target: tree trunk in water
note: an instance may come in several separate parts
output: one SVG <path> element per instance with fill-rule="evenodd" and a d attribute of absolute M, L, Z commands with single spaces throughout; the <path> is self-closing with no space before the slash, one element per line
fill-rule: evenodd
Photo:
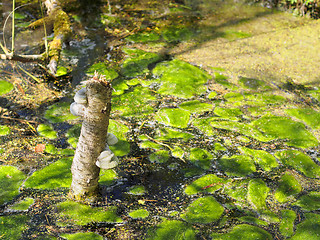
<path fill-rule="evenodd" d="M 83 201 L 94 201 L 99 195 L 99 187 L 98 183 L 100 170 L 96 165 L 97 158 L 104 149 L 106 144 L 111 106 L 111 100 L 112 88 L 110 83 L 106 81 L 103 77 L 99 78 L 96 74 L 93 78 L 86 83 L 86 91 L 87 103 L 84 109 L 83 116 L 83 120 L 80 137 L 77 146 L 71 169 L 72 175 L 72 182 L 69 194 L 70 198 Z"/>

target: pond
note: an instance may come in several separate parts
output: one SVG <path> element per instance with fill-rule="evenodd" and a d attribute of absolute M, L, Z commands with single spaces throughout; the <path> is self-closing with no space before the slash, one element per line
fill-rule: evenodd
<path fill-rule="evenodd" d="M 236 43 L 244 44 L 262 34 L 271 38 L 267 29 L 254 30 L 258 16 L 263 16 L 263 22 L 276 19 L 271 25 L 277 29 L 277 23 L 293 29 L 315 23 L 308 19 L 298 19 L 290 15 L 254 5 L 215 1 L 188 1 L 184 4 L 172 1 L 161 3 L 154 1 L 110 1 L 105 5 L 101 4 L 98 9 L 89 6 L 84 14 L 77 5 L 65 6 L 74 27 L 75 38 L 62 48 L 60 66 L 61 76 L 52 76 L 41 69 L 38 65 L 7 62 L 0 63 L 3 67 L 0 83 L 0 165 L 1 192 L 0 205 L 0 239 L 238 239 L 304 239 L 315 240 L 320 238 L 320 163 L 319 142 L 320 138 L 319 85 L 313 76 L 299 81 L 301 68 L 291 75 L 286 75 L 291 63 L 281 72 L 270 73 L 268 67 L 262 68 L 244 61 L 241 70 L 239 60 L 223 61 L 222 51 L 218 62 L 204 58 L 205 49 L 212 51 L 206 44 L 218 43 L 231 48 Z M 89 205 L 70 201 L 67 197 L 72 178 L 70 168 L 80 132 L 82 120 L 68 112 L 75 93 L 83 82 L 89 79 L 96 70 L 113 84 L 112 113 L 108 131 L 116 135 L 120 142 L 110 148 L 120 160 L 120 165 L 113 169 L 101 171 L 99 180 L 102 196 L 99 202 Z M 21 14 L 26 14 L 26 20 L 33 10 L 30 6 L 21 9 Z M 268 51 L 255 53 L 263 59 L 267 59 Z M 94 13 L 91 20 L 85 13 Z M 207 56 L 214 56 L 216 52 L 209 52 Z M 36 46 L 29 51 L 39 51 Z M 18 35 L 25 31 L 18 28 Z M 29 50 L 21 47 L 22 52 Z"/>

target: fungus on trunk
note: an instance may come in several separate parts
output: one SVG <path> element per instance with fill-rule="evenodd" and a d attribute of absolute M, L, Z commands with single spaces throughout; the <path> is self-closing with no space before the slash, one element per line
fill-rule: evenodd
<path fill-rule="evenodd" d="M 69 194 L 69 197 L 76 200 L 87 201 L 93 201 L 97 199 L 99 195 L 99 186 L 98 184 L 100 169 L 95 163 L 104 157 L 99 155 L 105 155 L 107 138 L 112 135 L 107 133 L 108 129 L 111 106 L 111 99 L 112 89 L 111 84 L 102 77 L 95 74 L 93 78 L 86 82 L 86 89 L 81 89 L 75 96 L 75 103 L 71 104 L 70 111 L 75 115 L 82 116 L 83 120 L 81 132 L 74 157 L 71 169 L 72 175 L 72 181 Z M 110 150 L 108 150 L 109 158 L 107 160 L 113 164 L 108 166 L 104 166 L 104 168 L 111 168 L 117 165 L 118 160 Z"/>

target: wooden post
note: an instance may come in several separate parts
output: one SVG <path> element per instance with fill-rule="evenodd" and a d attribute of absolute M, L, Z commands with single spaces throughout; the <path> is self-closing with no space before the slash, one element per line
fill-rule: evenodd
<path fill-rule="evenodd" d="M 72 183 L 70 188 L 69 197 L 76 200 L 83 201 L 95 201 L 99 195 L 99 186 L 98 184 L 100 168 L 95 165 L 98 157 L 105 147 L 107 138 L 107 133 L 111 108 L 111 102 L 112 88 L 110 82 L 108 82 L 101 76 L 95 74 L 93 78 L 87 82 L 85 91 L 86 93 L 87 103 L 83 105 L 82 113 L 83 115 L 83 122 L 80 137 L 77 146 L 71 169 L 72 175 Z"/>

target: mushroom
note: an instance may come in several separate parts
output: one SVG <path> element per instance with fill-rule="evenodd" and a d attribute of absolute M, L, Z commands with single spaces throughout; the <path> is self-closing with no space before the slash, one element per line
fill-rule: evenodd
<path fill-rule="evenodd" d="M 73 102 L 70 106 L 70 111 L 73 115 L 78 116 L 83 116 L 84 114 L 85 109 L 85 105 L 77 103 L 78 102 Z"/>
<path fill-rule="evenodd" d="M 107 145 L 115 145 L 118 141 L 117 137 L 113 134 L 111 133 L 107 133 Z"/>
<path fill-rule="evenodd" d="M 87 104 L 86 89 L 87 88 L 82 88 L 75 94 L 74 99 L 75 102 L 70 105 L 70 111 L 73 115 L 78 116 L 83 116 Z"/>
<path fill-rule="evenodd" d="M 96 163 L 97 166 L 102 169 L 109 169 L 113 168 L 117 166 L 119 162 L 119 160 L 109 148 L 108 145 L 107 145 L 104 151 L 102 151 L 97 160 Z"/>
<path fill-rule="evenodd" d="M 86 88 L 82 88 L 78 91 L 77 91 L 74 97 L 74 101 L 77 103 L 86 105 L 87 103 Z"/>

